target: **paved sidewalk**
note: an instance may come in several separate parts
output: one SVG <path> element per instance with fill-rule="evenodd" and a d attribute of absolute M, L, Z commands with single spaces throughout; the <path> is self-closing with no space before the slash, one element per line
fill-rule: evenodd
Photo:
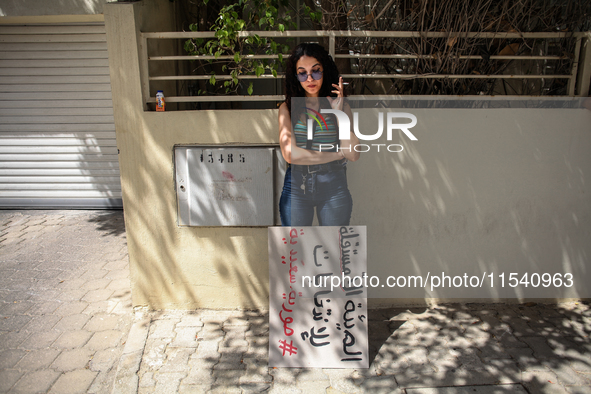
<path fill-rule="evenodd" d="M 432 307 L 369 310 L 370 350 L 371 369 L 268 369 L 268 314 L 244 311 L 149 311 L 131 308 L 127 256 L 122 212 L 88 211 L 0 211 L 0 392 L 105 393 L 330 393 L 397 393 L 416 394 L 439 393 L 591 393 L 591 308 L 585 303 L 505 305 L 499 304 L 449 304 Z"/>
<path fill-rule="evenodd" d="M 66 393 L 82 392 L 97 393 L 110 393 L 121 354 L 132 321 L 132 317 L 127 250 L 122 211 L 0 211 L 0 392 L 29 393 L 45 392 Z"/>
<path fill-rule="evenodd" d="M 578 302 L 557 305 L 514 305 L 452 304 L 426 308 L 369 310 L 370 353 L 371 369 L 271 369 L 267 368 L 268 336 L 268 316 L 252 312 L 197 311 L 192 313 L 178 311 L 152 312 L 143 317 L 150 323 L 139 372 L 139 393 L 323 393 L 403 393 L 412 394 L 447 393 L 591 393 L 591 308 Z"/>

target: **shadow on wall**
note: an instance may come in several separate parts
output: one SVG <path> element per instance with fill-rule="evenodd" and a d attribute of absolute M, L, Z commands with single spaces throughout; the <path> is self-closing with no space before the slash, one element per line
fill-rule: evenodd
<path fill-rule="evenodd" d="M 125 213 L 131 260 L 131 272 L 135 305 L 148 305 L 153 309 L 170 308 L 190 309 L 204 307 L 229 308 L 222 300 L 233 299 L 232 309 L 237 304 L 246 309 L 265 308 L 268 304 L 268 282 L 267 233 L 266 228 L 230 227 L 178 227 L 177 222 L 177 199 L 174 182 L 173 153 L 173 143 L 182 143 L 187 136 L 173 127 L 167 129 L 167 133 L 161 133 L 158 124 L 163 117 L 158 114 L 137 114 L 138 133 L 119 132 L 118 137 L 128 149 L 122 148 L 121 180 L 125 196 Z M 187 127 L 202 133 L 219 134 L 214 126 L 204 130 L 203 120 L 196 116 Z M 244 199 L 252 201 L 254 196 L 245 194 Z M 199 140 L 213 138 L 209 136 L 200 136 Z M 267 125 L 254 125 L 259 130 Z M 166 113 L 171 116 L 179 113 Z M 132 155 L 133 163 L 128 160 Z"/>
<path fill-rule="evenodd" d="M 348 168 L 349 183 L 354 203 L 352 224 L 368 225 L 368 275 L 379 276 L 382 284 L 389 275 L 417 275 L 438 274 L 479 276 L 494 273 L 495 286 L 484 286 L 476 292 L 465 289 L 443 289 L 425 290 L 424 286 L 402 289 L 370 288 L 370 297 L 397 298 L 542 298 L 589 297 L 587 259 L 591 252 L 587 241 L 591 228 L 591 210 L 586 197 L 591 162 L 588 155 L 591 144 L 587 131 L 591 113 L 584 109 L 543 108 L 516 108 L 485 109 L 404 109 L 415 114 L 419 121 L 414 132 L 419 141 L 411 141 L 401 132 L 390 142 L 404 145 L 401 153 L 377 152 L 375 147 Z M 510 272 L 525 273 L 573 274 L 574 287 L 554 289 L 544 285 L 508 287 L 507 279 Z M 376 131 L 378 125 L 368 124 L 366 134 Z M 501 287 L 499 275 L 505 272 L 505 288 Z"/>

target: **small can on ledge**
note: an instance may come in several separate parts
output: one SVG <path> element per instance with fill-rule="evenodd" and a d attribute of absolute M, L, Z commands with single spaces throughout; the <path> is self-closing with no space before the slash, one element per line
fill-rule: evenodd
<path fill-rule="evenodd" d="M 164 95 L 162 90 L 158 90 L 156 96 L 156 110 L 157 112 L 161 112 L 165 111 L 165 100 Z"/>

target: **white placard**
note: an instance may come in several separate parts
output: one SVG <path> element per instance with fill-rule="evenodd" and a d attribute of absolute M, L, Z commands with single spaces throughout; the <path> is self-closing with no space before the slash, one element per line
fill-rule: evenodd
<path fill-rule="evenodd" d="M 368 350 L 367 291 L 364 281 L 366 274 L 366 226 L 347 226 L 343 227 L 269 227 L 269 240 L 270 300 L 269 366 L 276 367 L 369 368 Z"/>

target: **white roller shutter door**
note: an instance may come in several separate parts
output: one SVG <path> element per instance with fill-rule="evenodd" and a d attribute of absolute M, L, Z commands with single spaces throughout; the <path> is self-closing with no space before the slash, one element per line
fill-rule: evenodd
<path fill-rule="evenodd" d="M 78 25 L 0 26 L 0 208 L 116 208 L 121 207 L 121 191 L 112 104 L 105 30 L 104 24 Z"/>

